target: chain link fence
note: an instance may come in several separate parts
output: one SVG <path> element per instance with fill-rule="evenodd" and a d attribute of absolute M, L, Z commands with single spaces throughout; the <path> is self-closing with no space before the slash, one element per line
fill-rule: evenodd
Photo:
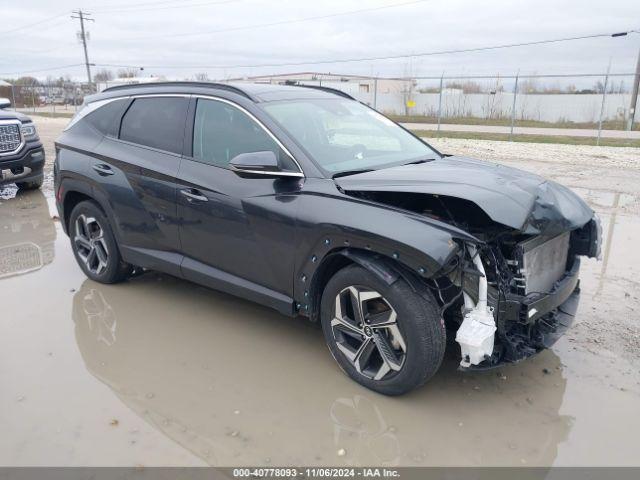
<path fill-rule="evenodd" d="M 20 112 L 52 116 L 71 117 L 83 102 L 85 96 L 93 91 L 86 84 L 75 82 L 62 82 L 48 83 L 34 82 L 27 84 L 14 84 L 5 81 L 0 86 L 0 97 L 7 98 L 11 101 L 11 108 Z"/>
<path fill-rule="evenodd" d="M 419 129 L 418 123 L 439 131 L 450 124 L 472 126 L 495 127 L 494 131 L 513 135 L 515 130 L 521 132 L 528 127 L 538 129 L 548 128 L 565 129 L 569 132 L 580 131 L 581 136 L 592 136 L 599 139 L 603 131 L 617 131 L 640 130 L 638 123 L 631 123 L 631 91 L 636 75 L 621 73 L 595 73 L 597 74 L 547 75 L 478 75 L 394 78 L 381 78 L 362 76 L 344 76 L 325 74 L 301 74 L 252 77 L 237 80 L 247 82 L 286 84 L 300 84 L 338 89 L 369 105 L 398 121 L 412 124 L 412 128 Z M 635 131 L 628 136 L 636 137 Z"/>
<path fill-rule="evenodd" d="M 640 120 L 632 125 L 631 92 L 635 75 L 622 73 L 506 75 L 470 75 L 456 76 L 387 78 L 364 76 L 315 73 L 297 73 L 232 79 L 224 81 L 281 84 L 300 84 L 338 89 L 371 106 L 398 121 L 413 124 L 412 129 L 451 130 L 450 124 L 480 127 L 513 135 L 514 131 L 522 133 L 524 128 L 557 128 L 575 132 L 582 130 L 582 136 L 592 136 L 600 140 L 601 132 L 639 130 Z M 68 82 L 42 83 L 35 80 L 31 84 L 14 85 L 9 82 L 0 85 L 0 96 L 11 99 L 13 108 L 27 113 L 54 116 L 72 116 L 84 100 L 84 96 L 93 92 L 93 88 L 84 83 Z M 114 83 L 129 83 L 141 79 L 121 79 Z"/>

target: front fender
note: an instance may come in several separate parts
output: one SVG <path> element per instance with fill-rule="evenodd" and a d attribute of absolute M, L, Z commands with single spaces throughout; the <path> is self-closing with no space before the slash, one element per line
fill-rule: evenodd
<path fill-rule="evenodd" d="M 341 251 L 356 251 L 369 252 L 398 263 L 402 268 L 418 277 L 429 278 L 437 274 L 457 256 L 459 246 L 452 233 L 436 227 L 426 219 L 413 214 L 395 210 L 354 199 L 317 194 L 303 197 L 300 212 L 294 283 L 294 298 L 299 305 L 299 311 L 304 314 L 310 313 L 311 285 L 318 270 L 328 256 Z"/>

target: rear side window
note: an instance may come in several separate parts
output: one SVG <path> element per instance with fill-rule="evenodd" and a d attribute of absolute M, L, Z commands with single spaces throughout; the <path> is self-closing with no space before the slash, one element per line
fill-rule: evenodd
<path fill-rule="evenodd" d="M 119 99 L 108 103 L 87 115 L 86 120 L 88 122 L 102 134 L 109 136 L 117 137 L 121 118 L 125 108 L 129 101 L 129 99 Z"/>
<path fill-rule="evenodd" d="M 123 117 L 120 132 L 120 139 L 142 145 L 175 153 L 182 153 L 185 119 L 188 106 L 188 99 L 173 97 L 155 97 L 153 98 L 139 98 L 134 101 Z"/>
<path fill-rule="evenodd" d="M 239 109 L 220 101 L 199 99 L 196 108 L 193 138 L 193 158 L 199 161 L 224 168 L 228 168 L 229 163 L 237 154 L 264 151 L 270 151 L 274 152 L 282 169 L 294 171 L 298 170 L 293 160 L 281 149 L 276 141 L 259 125 L 245 113 Z"/>

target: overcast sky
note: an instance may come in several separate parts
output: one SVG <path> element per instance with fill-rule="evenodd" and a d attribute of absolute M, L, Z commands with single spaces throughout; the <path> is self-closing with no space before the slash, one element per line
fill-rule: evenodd
<path fill-rule="evenodd" d="M 640 33 L 618 38 L 602 38 L 489 51 L 387 60 L 264 67 L 228 67 L 235 65 L 280 64 L 395 55 L 477 47 L 640 29 L 640 0 L 531 0 L 527 1 L 479 0 L 326 0 L 320 1 L 264 0 L 130 0 L 78 1 L 0 0 L 0 77 L 14 77 L 30 71 L 81 63 L 84 59 L 81 45 L 76 38 L 79 22 L 70 18 L 71 11 L 79 7 L 91 13 L 95 21 L 86 25 L 90 33 L 89 54 L 91 63 L 144 66 L 143 76 L 164 75 L 169 78 L 185 78 L 204 71 L 212 79 L 273 73 L 313 71 L 391 76 L 408 75 L 472 74 L 555 73 L 599 73 L 605 71 L 609 62 L 613 72 L 633 72 L 640 45 Z M 63 75 L 84 80 L 84 67 L 76 67 L 29 73 L 40 78 Z"/>

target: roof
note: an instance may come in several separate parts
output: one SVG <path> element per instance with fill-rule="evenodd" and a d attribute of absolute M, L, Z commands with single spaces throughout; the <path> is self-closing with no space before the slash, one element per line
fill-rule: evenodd
<path fill-rule="evenodd" d="M 258 84 L 244 83 L 217 83 L 207 82 L 180 81 L 176 82 L 160 82 L 137 84 L 127 84 L 110 87 L 102 91 L 97 97 L 110 96 L 127 93 L 131 94 L 142 93 L 209 93 L 216 90 L 221 90 L 239 95 L 258 103 L 280 100 L 286 100 L 310 98 L 331 98 L 338 96 L 353 99 L 350 95 L 335 89 L 303 85 L 297 85 L 293 86 L 285 85 Z"/>
<path fill-rule="evenodd" d="M 4 87 L 8 87 L 12 85 L 10 83 L 0 79 L 0 86 Z"/>

